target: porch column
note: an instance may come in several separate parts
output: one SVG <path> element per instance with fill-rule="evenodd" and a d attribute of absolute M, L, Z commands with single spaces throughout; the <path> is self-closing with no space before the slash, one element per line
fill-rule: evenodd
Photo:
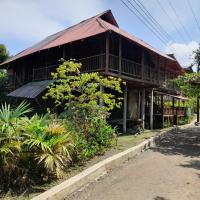
<path fill-rule="evenodd" d="M 145 89 L 142 89 L 142 93 L 141 106 L 141 115 L 142 123 L 142 127 L 145 128 Z"/>
<path fill-rule="evenodd" d="M 173 96 L 172 98 L 172 104 L 173 118 L 173 125 L 176 125 L 175 114 L 175 100 Z"/>
<path fill-rule="evenodd" d="M 127 84 L 124 89 L 124 97 L 123 112 L 123 133 L 126 133 L 127 129 L 127 125 L 126 127 L 127 123 Z"/>
<path fill-rule="evenodd" d="M 108 73 L 109 69 L 109 35 L 107 32 L 106 37 L 106 61 L 105 72 Z"/>
<path fill-rule="evenodd" d="M 119 37 L 119 75 L 121 75 L 122 65 L 122 39 L 120 35 Z"/>
<path fill-rule="evenodd" d="M 197 97 L 197 120 L 198 124 L 200 120 L 199 117 L 199 97 Z"/>
<path fill-rule="evenodd" d="M 150 105 L 150 129 L 153 129 L 153 116 L 154 118 L 153 113 L 153 107 L 154 93 L 152 88 L 151 92 Z"/>
<path fill-rule="evenodd" d="M 164 128 L 164 98 L 162 94 L 161 97 L 161 105 L 162 119 L 162 128 Z"/>

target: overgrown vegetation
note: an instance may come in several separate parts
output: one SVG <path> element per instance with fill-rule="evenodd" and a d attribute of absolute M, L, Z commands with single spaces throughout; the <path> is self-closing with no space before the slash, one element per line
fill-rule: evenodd
<path fill-rule="evenodd" d="M 81 164 L 95 156 L 104 153 L 106 149 L 110 147 L 115 140 L 116 129 L 110 126 L 106 121 L 110 111 L 115 107 L 120 107 L 122 98 L 119 97 L 122 92 L 121 86 L 124 84 L 120 79 L 109 77 L 101 77 L 98 73 L 84 74 L 80 74 L 81 64 L 71 60 L 69 61 L 63 61 L 63 63 L 52 76 L 55 81 L 49 88 L 45 98 L 53 100 L 58 111 L 56 114 L 49 108 L 47 113 L 42 116 L 36 114 L 32 115 L 33 111 L 27 103 L 23 102 L 13 109 L 9 104 L 3 104 L 0 109 L 0 192 L 7 193 L 8 191 L 20 193 L 24 192 L 28 193 L 34 185 L 45 183 L 54 179 L 61 178 L 70 166 Z M 115 91 L 119 96 L 117 97 L 109 91 Z M 100 90 L 100 87 L 104 87 L 104 90 Z"/>
<path fill-rule="evenodd" d="M 0 112 L 0 178 L 0 187 L 1 191 L 7 192 L 10 188 L 20 193 L 34 184 L 38 182 L 42 182 L 44 179 L 48 180 L 51 178 L 57 178 L 61 177 L 64 170 L 71 160 L 71 156 L 70 156 L 74 146 L 72 138 L 64 124 L 54 119 L 47 115 L 41 117 L 35 114 L 30 118 L 26 116 L 31 110 L 28 104 L 23 102 L 13 110 L 8 104 L 2 105 Z"/>
<path fill-rule="evenodd" d="M 64 61 L 57 70 L 57 72 L 52 74 L 53 78 L 55 82 L 51 84 L 45 98 L 49 98 L 53 100 L 57 109 L 66 110 L 59 116 L 67 121 L 73 129 L 77 154 L 78 155 L 77 159 L 84 161 L 92 157 L 97 154 L 104 152 L 111 144 L 116 131 L 105 121 L 109 115 L 109 111 L 116 107 L 120 107 L 122 99 L 121 96 L 122 91 L 121 87 L 124 83 L 118 78 L 100 76 L 98 72 L 90 73 L 81 73 L 81 64 L 76 62 L 73 59 L 68 61 Z M 112 92 L 118 93 L 118 97 Z"/>

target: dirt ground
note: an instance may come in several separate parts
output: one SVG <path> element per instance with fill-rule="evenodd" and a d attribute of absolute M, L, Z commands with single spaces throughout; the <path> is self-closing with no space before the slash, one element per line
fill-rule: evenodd
<path fill-rule="evenodd" d="M 139 156 L 124 163 L 97 181 L 90 184 L 68 197 L 66 197 L 66 200 L 199 200 L 200 198 L 200 127 L 189 126 L 191 127 L 183 128 L 170 134 L 165 138 L 158 142 L 156 147 L 149 150 L 140 155 Z"/>

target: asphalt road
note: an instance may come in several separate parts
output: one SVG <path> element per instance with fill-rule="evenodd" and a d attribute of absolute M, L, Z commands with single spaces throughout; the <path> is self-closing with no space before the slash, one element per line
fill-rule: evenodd
<path fill-rule="evenodd" d="M 156 147 L 149 150 L 140 155 L 139 156 L 124 163 L 103 177 L 99 180 L 88 185 L 65 199 L 68 200 L 200 200 L 200 128 L 192 127 L 182 129 L 175 133 L 170 134 L 159 142 Z"/>

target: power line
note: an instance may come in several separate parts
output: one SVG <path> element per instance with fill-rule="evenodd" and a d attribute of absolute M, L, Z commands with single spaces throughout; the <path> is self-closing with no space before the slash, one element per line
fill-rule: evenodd
<path fill-rule="evenodd" d="M 189 0 L 187 0 L 187 2 L 191 11 L 196 23 L 199 30 L 200 33 L 200 25 L 195 14 L 195 13 Z"/>
<path fill-rule="evenodd" d="M 162 10 L 168 18 L 169 19 L 171 23 L 174 27 L 180 38 L 185 42 L 186 42 L 186 41 L 184 37 L 177 27 L 176 25 L 170 16 L 167 12 L 162 5 L 159 0 L 155 0 L 157 1 L 157 3 Z"/>
<path fill-rule="evenodd" d="M 141 2 L 137 0 L 138 1 L 134 0 L 133 0 L 139 7 L 143 12 L 147 18 L 147 20 L 150 20 L 155 27 L 159 30 L 159 33 L 160 31 L 162 35 L 163 34 L 167 39 L 168 40 L 173 40 L 173 39 L 168 33 L 161 25 L 151 14 Z"/>
<path fill-rule="evenodd" d="M 149 24 L 149 20 L 150 19 L 146 18 L 145 17 L 138 9 L 130 0 L 127 0 L 128 3 L 129 1 L 129 3 L 140 16 L 143 20 L 144 22 L 145 20 L 145 23 L 149 26 L 148 22 Z M 168 39 L 165 38 L 161 32 L 160 34 L 160 32 L 155 26 L 151 27 L 151 24 L 150 27 L 165 41 L 165 43 L 168 43 Z"/>
<path fill-rule="evenodd" d="M 141 21 L 157 38 L 165 45 L 166 43 L 165 39 L 162 38 L 157 31 L 152 28 L 152 27 L 147 24 L 149 23 L 145 23 L 147 22 L 141 17 L 140 16 L 138 13 L 141 13 L 137 10 L 138 9 L 134 7 L 132 3 L 132 7 L 135 9 L 134 11 L 127 3 L 126 4 L 124 0 L 120 0 L 125 6 L 126 7 Z M 129 4 L 131 4 L 130 2 L 129 0 Z M 138 11 L 136 13 L 135 10 Z"/>
<path fill-rule="evenodd" d="M 170 1 L 171 0 L 168 0 L 168 2 L 170 6 L 178 20 L 180 25 L 182 26 L 182 28 L 189 39 L 192 40 L 192 38 L 188 32 L 187 31 L 185 27 L 181 21 L 176 11 Z"/>

